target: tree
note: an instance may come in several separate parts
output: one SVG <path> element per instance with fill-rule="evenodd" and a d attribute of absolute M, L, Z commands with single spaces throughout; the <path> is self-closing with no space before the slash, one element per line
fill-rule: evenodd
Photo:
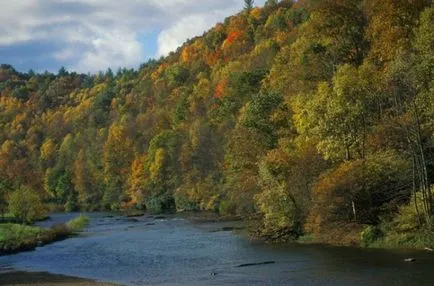
<path fill-rule="evenodd" d="M 410 176 L 411 172 L 409 162 L 394 152 L 386 151 L 370 155 L 364 160 L 356 160 L 344 162 L 321 176 L 314 185 L 312 195 L 313 205 L 309 214 L 307 226 L 308 231 L 319 235 L 326 234 L 328 230 L 343 228 L 344 225 L 353 223 L 376 224 L 385 208 L 390 202 L 397 201 L 405 202 L 409 196 L 408 189 L 403 191 L 401 187 L 410 185 Z"/>
<path fill-rule="evenodd" d="M 94 121 L 98 127 L 106 125 L 109 118 L 109 113 L 112 101 L 115 95 L 114 92 L 114 87 L 112 83 L 113 82 L 109 82 L 102 91 L 98 93 L 94 100 L 91 116 L 92 116 Z"/>
<path fill-rule="evenodd" d="M 241 125 L 237 125 L 231 132 L 228 137 L 227 145 L 225 147 L 225 152 L 224 165 L 226 166 L 224 170 L 225 179 L 224 192 L 223 191 L 224 212 L 231 214 L 246 215 L 250 215 L 256 212 L 256 207 L 254 201 L 254 196 L 260 191 L 258 182 L 259 178 L 258 174 L 259 170 L 257 162 L 265 153 L 267 149 L 262 139 L 258 133 Z"/>
<path fill-rule="evenodd" d="M 55 142 L 51 139 L 47 139 L 42 145 L 40 149 L 40 160 L 44 167 L 53 167 L 55 162 L 56 154 L 56 147 Z"/>
<path fill-rule="evenodd" d="M 334 77 L 332 86 L 328 83 L 324 82 L 318 85 L 318 89 L 316 93 L 307 99 L 303 96 L 300 96 L 294 100 L 295 122 L 299 132 L 308 136 L 316 138 L 318 141 L 317 147 L 327 159 L 340 160 L 350 160 L 355 157 L 364 158 L 366 151 L 366 137 L 369 130 L 373 123 L 372 108 L 372 98 L 371 85 L 364 77 L 367 72 L 364 68 L 357 69 L 349 65 L 343 65 L 336 73 Z"/>
<path fill-rule="evenodd" d="M 244 111 L 240 118 L 240 123 L 244 126 L 259 133 L 262 137 L 262 141 L 267 147 L 271 149 L 276 145 L 277 141 L 277 131 L 275 127 L 270 120 L 271 115 L 279 106 L 282 102 L 282 98 L 279 94 L 263 92 L 260 92 L 259 94 L 253 97 L 251 101 L 246 104 L 243 110 Z"/>
<path fill-rule="evenodd" d="M 59 69 L 58 74 L 59 77 L 68 75 L 68 72 L 65 67 L 64 68 L 63 66 Z"/>
<path fill-rule="evenodd" d="M 368 17 L 369 23 L 366 30 L 367 39 L 371 41 L 371 47 L 369 57 L 377 64 L 381 67 L 389 63 L 404 50 L 410 48 L 412 30 L 415 28 L 420 12 L 432 2 L 428 0 L 417 0 L 413 1 L 407 0 L 400 1 L 388 0 L 381 1 L 371 0 L 367 0 L 364 5 L 365 13 Z"/>
<path fill-rule="evenodd" d="M 2 181 L 1 183 L 1 178 L 0 181 L 0 210 L 1 218 L 3 219 L 5 213 L 7 209 L 6 193 L 6 189 Z"/>
<path fill-rule="evenodd" d="M 312 187 L 319 175 L 327 169 L 328 165 L 311 143 L 305 141 L 301 142 L 282 140 L 280 145 L 275 149 L 269 151 L 261 160 L 259 168 L 259 180 L 260 192 L 255 197 L 256 204 L 263 217 L 262 221 L 263 225 L 259 232 L 266 238 L 274 240 L 292 240 L 302 234 L 303 230 L 303 225 L 311 207 Z"/>
<path fill-rule="evenodd" d="M 278 4 L 278 0 L 267 0 L 265 3 L 265 7 L 274 7 Z"/>
<path fill-rule="evenodd" d="M 413 55 L 403 54 L 394 61 L 390 66 L 390 73 L 388 73 L 386 79 L 389 86 L 388 92 L 392 100 L 391 105 L 391 112 L 393 112 L 393 121 L 397 129 L 402 130 L 406 143 L 406 150 L 412 159 L 413 167 L 413 192 L 415 196 L 418 191 L 422 192 L 423 200 L 422 211 L 427 226 L 431 227 L 434 204 L 434 197 L 432 193 L 430 176 L 428 172 L 429 166 L 429 162 L 432 157 L 429 145 L 433 132 L 428 123 L 432 120 L 431 116 L 427 115 L 432 99 L 432 90 L 427 89 L 417 78 L 423 78 L 423 72 L 416 70 Z M 428 62 L 422 64 L 430 64 Z M 417 203 L 415 198 L 415 205 Z"/>
<path fill-rule="evenodd" d="M 181 169 L 178 161 L 181 144 L 181 138 L 179 133 L 171 130 L 166 130 L 157 135 L 151 141 L 148 150 L 148 155 L 146 163 L 145 170 L 148 174 L 145 187 L 143 191 L 146 206 L 148 210 L 155 212 L 167 211 L 175 208 L 173 193 L 179 185 L 181 180 Z"/>
<path fill-rule="evenodd" d="M 308 94 L 314 91 L 320 82 L 330 80 L 340 65 L 345 64 L 358 65 L 362 62 L 368 46 L 364 36 L 365 19 L 358 3 L 362 1 L 345 0 L 339 1 L 326 0 L 322 1 L 313 1 L 309 20 L 301 26 L 297 37 L 292 45 L 284 47 L 277 56 L 276 63 L 271 70 L 270 77 L 270 88 L 288 96 L 293 96 L 299 94 Z"/>
<path fill-rule="evenodd" d="M 137 155 L 131 166 L 131 171 L 128 180 L 128 194 L 131 198 L 129 204 L 140 209 L 145 208 L 145 203 L 143 198 L 144 196 L 144 190 L 146 186 L 146 175 L 145 171 L 146 157 L 145 155 Z"/>
<path fill-rule="evenodd" d="M 125 192 L 125 188 L 132 161 L 133 161 L 134 150 L 133 148 L 134 144 L 130 138 L 129 129 L 124 124 L 115 123 L 110 128 L 107 140 L 104 146 L 104 168 L 105 190 L 103 200 L 103 204 L 105 208 L 114 210 L 119 209 L 120 203 L 123 199 Z"/>
<path fill-rule="evenodd" d="M 249 13 L 251 9 L 252 9 L 254 4 L 254 0 L 244 0 L 244 10 L 248 13 Z"/>
<path fill-rule="evenodd" d="M 45 212 L 42 202 L 38 194 L 32 189 L 26 186 L 21 186 L 18 190 L 14 191 L 9 197 L 8 203 L 9 207 L 9 211 L 24 224 L 31 223 L 36 219 L 40 218 L 44 216 Z"/>
<path fill-rule="evenodd" d="M 73 181 L 75 190 L 78 195 L 78 202 L 82 208 L 87 209 L 92 209 L 92 204 L 97 203 L 92 200 L 94 196 L 93 195 L 94 189 L 93 191 L 89 172 L 87 169 L 87 160 L 85 152 L 82 148 L 78 154 L 73 164 Z"/>

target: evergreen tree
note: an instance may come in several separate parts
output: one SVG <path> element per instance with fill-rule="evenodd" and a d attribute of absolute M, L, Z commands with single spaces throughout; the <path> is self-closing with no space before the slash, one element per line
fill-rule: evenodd
<path fill-rule="evenodd" d="M 246 12 L 251 12 L 249 11 L 253 8 L 254 2 L 254 0 L 244 0 L 245 6 L 244 4 L 244 8 Z"/>

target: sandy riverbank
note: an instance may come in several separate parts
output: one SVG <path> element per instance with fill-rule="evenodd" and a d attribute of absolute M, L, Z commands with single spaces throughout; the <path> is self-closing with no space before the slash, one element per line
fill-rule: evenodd
<path fill-rule="evenodd" d="M 95 282 L 95 281 L 79 278 L 52 274 L 44 272 L 32 272 L 14 271 L 6 272 L 0 273 L 0 285 L 17 285 L 24 286 L 22 285 L 37 286 L 64 286 L 68 285 L 75 286 L 114 286 L 115 284 Z"/>

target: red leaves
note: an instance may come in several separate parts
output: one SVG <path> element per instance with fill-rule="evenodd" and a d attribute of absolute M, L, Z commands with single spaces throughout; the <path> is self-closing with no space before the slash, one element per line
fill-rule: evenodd
<path fill-rule="evenodd" d="M 215 98 L 219 99 L 223 97 L 227 86 L 227 81 L 228 80 L 224 79 L 217 84 L 214 95 Z"/>
<path fill-rule="evenodd" d="M 223 47 L 227 46 L 232 44 L 242 37 L 243 33 L 242 31 L 232 31 L 234 32 L 230 32 L 223 44 Z"/>

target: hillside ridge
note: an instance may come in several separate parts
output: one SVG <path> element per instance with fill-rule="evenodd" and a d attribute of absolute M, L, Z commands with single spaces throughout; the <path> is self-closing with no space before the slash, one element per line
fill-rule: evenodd
<path fill-rule="evenodd" d="M 220 23 L 202 35 L 189 40 L 168 56 L 142 64 L 139 69 L 108 70 L 94 75 L 77 74 L 61 68 L 57 74 L 28 72 L 22 74 L 6 63 L 0 66 L 0 207 L 5 213 L 11 208 L 9 198 L 13 192 L 33 190 L 46 205 L 64 210 L 146 210 L 151 212 L 180 211 L 212 211 L 224 215 L 236 215 L 259 221 L 254 234 L 268 240 L 285 241 L 301 238 L 317 241 L 343 244 L 432 246 L 434 162 L 434 8 L 431 1 L 324 0 L 276 1 L 268 0 L 264 6 L 242 11 Z"/>

